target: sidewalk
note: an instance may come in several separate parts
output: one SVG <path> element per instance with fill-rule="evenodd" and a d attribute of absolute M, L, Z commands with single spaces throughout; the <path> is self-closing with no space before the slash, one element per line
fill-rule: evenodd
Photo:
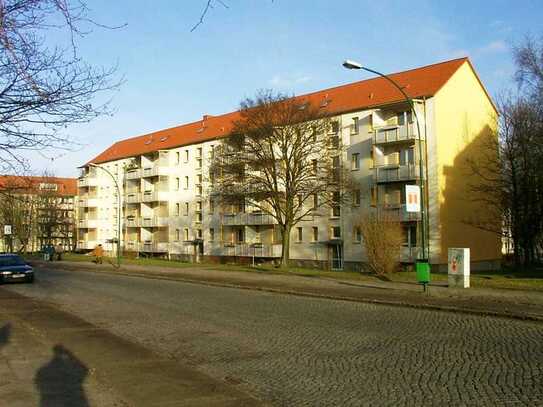
<path fill-rule="evenodd" d="M 13 407 L 34 405 L 84 407 L 91 406 L 206 406 L 257 406 L 262 404 L 225 383 L 213 379 L 191 368 L 160 356 L 140 346 L 125 340 L 46 303 L 30 299 L 0 288 L 0 405 Z"/>
<path fill-rule="evenodd" d="M 247 272 L 216 270 L 211 266 L 205 268 L 199 267 L 173 268 L 149 266 L 123 265 L 119 270 L 109 265 L 98 265 L 91 263 L 62 261 L 53 263 L 33 261 L 35 267 L 64 269 L 72 271 L 85 271 L 102 272 L 152 278 L 169 279 L 202 284 L 214 285 L 324 298 L 441 310 L 539 321 L 543 321 L 543 293 L 539 291 L 504 289 L 472 288 L 468 289 L 451 289 L 443 285 L 431 285 L 428 293 L 423 293 L 421 286 L 415 283 L 374 281 L 370 282 L 362 282 L 290 275 L 284 275 L 261 272 Z"/>

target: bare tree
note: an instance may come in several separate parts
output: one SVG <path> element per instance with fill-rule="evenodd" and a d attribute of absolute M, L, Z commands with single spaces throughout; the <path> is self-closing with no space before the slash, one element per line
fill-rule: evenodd
<path fill-rule="evenodd" d="M 282 254 L 281 265 L 286 266 L 289 260 L 290 236 L 293 226 L 308 216 L 317 215 L 322 206 L 340 206 L 350 188 L 349 180 L 341 164 L 341 138 L 339 134 L 339 124 L 324 115 L 323 109 L 313 105 L 307 100 L 289 97 L 269 91 L 260 91 L 254 99 L 248 99 L 241 103 L 240 119 L 234 123 L 232 133 L 217 150 L 211 171 L 213 177 L 212 192 L 218 196 L 221 202 L 251 206 L 274 218 L 280 228 L 282 243 Z"/>
<path fill-rule="evenodd" d="M 379 213 L 363 213 L 360 219 L 359 227 L 362 236 L 367 258 L 367 265 L 371 271 L 378 275 L 390 273 L 397 270 L 400 263 L 400 252 L 403 241 L 403 233 L 401 224 L 395 218 L 383 211 Z"/>
<path fill-rule="evenodd" d="M 67 148 L 74 142 L 62 132 L 68 124 L 87 122 L 98 116 L 112 112 L 108 102 L 96 104 L 92 103 L 95 96 L 118 87 L 120 83 L 115 77 L 116 68 L 93 67 L 82 61 L 78 53 L 76 40 L 89 32 L 86 28 L 97 24 L 88 18 L 88 12 L 84 2 L 79 0 L 0 0 L 0 171 L 20 170 L 25 161 L 21 153 L 24 150 L 41 150 L 48 148 Z M 68 39 L 67 44 L 55 44 L 50 41 L 54 34 Z"/>
<path fill-rule="evenodd" d="M 0 193 L 0 223 L 2 226 L 7 225 L 11 225 L 11 235 L 4 235 L 4 244 L 9 252 L 16 250 L 21 252 L 25 252 L 33 249 L 37 225 L 36 220 L 37 211 L 35 197 L 31 194 L 29 194 L 30 184 L 23 179 L 19 178 L 8 179 L 3 184 Z"/>
<path fill-rule="evenodd" d="M 500 116 L 498 134 L 485 140 L 480 147 L 481 155 L 475 160 L 469 162 L 471 170 L 477 177 L 478 182 L 470 185 L 476 199 L 485 203 L 486 212 L 478 215 L 475 225 L 486 230 L 495 232 L 512 240 L 515 264 L 530 265 L 541 260 L 543 251 L 543 37 L 539 42 L 528 37 L 522 44 L 514 48 L 514 57 L 517 67 L 516 78 L 518 85 L 518 93 L 509 95 L 501 100 L 498 106 Z M 502 218 L 502 223 L 495 221 Z"/>

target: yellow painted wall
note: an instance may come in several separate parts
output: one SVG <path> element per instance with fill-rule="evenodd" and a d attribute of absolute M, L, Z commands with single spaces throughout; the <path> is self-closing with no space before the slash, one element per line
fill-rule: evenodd
<path fill-rule="evenodd" d="M 482 203 L 475 201 L 469 185 L 473 185 L 478 181 L 470 169 L 469 160 L 481 160 L 486 138 L 496 136 L 497 113 L 468 62 L 466 61 L 435 96 L 435 111 L 438 163 L 439 203 L 439 216 L 441 236 L 441 263 L 447 263 L 447 248 L 452 247 L 470 247 L 472 261 L 495 260 L 501 257 L 499 236 L 470 225 L 486 209 Z"/>

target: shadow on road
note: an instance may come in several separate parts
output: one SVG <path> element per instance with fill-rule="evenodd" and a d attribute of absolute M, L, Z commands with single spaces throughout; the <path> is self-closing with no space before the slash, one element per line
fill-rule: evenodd
<path fill-rule="evenodd" d="M 67 349 L 61 345 L 56 345 L 53 349 L 54 354 L 51 360 L 37 371 L 34 381 L 40 394 L 40 407 L 88 407 L 89 404 L 83 388 L 83 383 L 88 373 L 88 368 L 76 357 Z"/>
<path fill-rule="evenodd" d="M 7 344 L 8 344 L 11 333 L 11 325 L 12 324 L 8 323 L 1 328 L 0 329 L 0 349 L 6 345 Z"/>

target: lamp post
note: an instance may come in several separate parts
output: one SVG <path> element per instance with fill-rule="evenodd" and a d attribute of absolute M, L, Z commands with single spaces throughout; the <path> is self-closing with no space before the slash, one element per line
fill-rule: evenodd
<path fill-rule="evenodd" d="M 420 125 L 414 102 L 412 98 L 408 96 L 402 87 L 398 83 L 388 76 L 382 73 L 366 67 L 355 61 L 349 60 L 345 60 L 342 65 L 347 69 L 363 70 L 377 75 L 385 79 L 393 85 L 404 97 L 408 103 L 415 118 L 417 128 L 419 156 L 419 171 L 420 189 L 421 211 L 421 246 L 422 256 L 417 261 L 421 263 L 428 263 L 429 257 L 429 244 L 428 247 L 428 254 L 426 250 L 426 225 L 425 221 L 426 215 L 426 203 L 423 164 L 424 155 L 423 154 L 421 134 L 420 129 Z M 428 271 L 428 266 L 423 267 Z"/>
<path fill-rule="evenodd" d="M 120 246 L 121 248 L 120 238 L 121 240 L 121 192 L 117 181 L 113 174 L 109 170 L 104 167 L 99 166 L 93 163 L 90 163 L 89 166 L 100 169 L 106 172 L 112 179 L 117 190 L 118 205 L 117 222 L 117 267 L 120 267 L 121 259 Z"/>

